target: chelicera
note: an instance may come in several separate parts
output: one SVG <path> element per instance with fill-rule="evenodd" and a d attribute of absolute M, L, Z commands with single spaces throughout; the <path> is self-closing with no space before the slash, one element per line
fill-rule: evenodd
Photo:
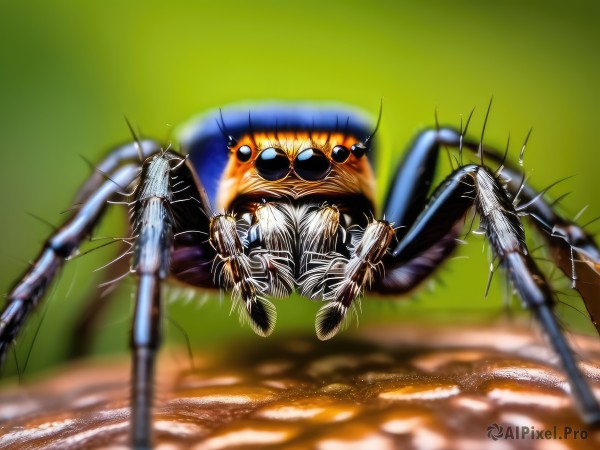
<path fill-rule="evenodd" d="M 381 213 L 376 210 L 372 157 L 377 126 L 366 115 L 351 107 L 273 104 L 247 109 L 232 107 L 191 122 L 182 133 L 179 152 L 152 140 L 137 141 L 113 150 L 82 187 L 77 197 L 78 210 L 47 240 L 38 258 L 10 291 L 0 321 L 0 358 L 5 359 L 8 349 L 62 265 L 101 218 L 106 204 L 131 187 L 135 190 L 130 202 L 132 247 L 131 271 L 137 279 L 137 292 L 131 337 L 132 359 L 132 443 L 135 448 L 151 448 L 151 413 L 155 359 L 159 345 L 163 306 L 160 285 L 172 278 L 198 289 L 225 289 L 243 317 L 257 334 L 267 337 L 275 327 L 276 315 L 273 299 L 289 296 L 294 291 L 324 303 L 316 317 L 316 332 L 319 339 L 331 339 L 345 323 L 353 306 L 367 291 L 396 296 L 412 290 L 427 278 L 452 254 L 463 228 L 463 218 L 472 207 L 479 214 L 481 223 L 499 265 L 504 268 L 519 297 L 540 323 L 565 370 L 575 402 L 588 424 L 600 424 L 600 408 L 558 325 L 553 310 L 555 295 L 527 248 L 521 217 L 526 217 L 546 241 L 556 265 L 572 278 L 592 317 L 598 316 L 597 293 L 600 252 L 592 237 L 579 226 L 559 215 L 541 194 L 524 182 L 520 170 L 504 160 L 506 156 L 466 136 L 466 129 L 434 128 L 420 132 L 397 167 Z M 460 164 L 437 188 L 431 189 L 440 149 L 444 146 L 459 148 Z M 462 164 L 462 150 L 479 154 L 479 164 Z"/>

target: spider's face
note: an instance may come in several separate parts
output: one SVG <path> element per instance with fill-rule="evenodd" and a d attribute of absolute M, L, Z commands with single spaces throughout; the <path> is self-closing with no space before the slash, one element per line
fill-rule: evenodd
<path fill-rule="evenodd" d="M 368 160 L 362 153 L 359 139 L 352 135 L 339 132 L 326 131 L 316 132 L 301 131 L 271 132 L 254 132 L 243 135 L 230 149 L 230 155 L 220 181 L 216 204 L 219 208 L 228 209 L 235 200 L 240 198 L 277 197 L 285 197 L 297 200 L 304 197 L 315 196 L 341 196 L 351 194 L 363 195 L 373 203 L 374 180 L 373 173 Z"/>
<path fill-rule="evenodd" d="M 316 106 L 310 103 L 289 104 L 283 103 L 269 103 L 262 105 L 234 106 L 195 118 L 182 128 L 179 133 L 182 152 L 188 154 L 191 166 L 215 211 L 230 211 L 244 209 L 255 210 L 249 206 L 255 202 L 288 200 L 296 204 L 313 202 L 319 205 L 324 202 L 351 205 L 359 216 L 374 210 L 374 180 L 371 157 L 376 152 L 376 141 L 372 137 L 375 124 L 371 116 L 358 109 L 335 103 L 326 103 Z"/>

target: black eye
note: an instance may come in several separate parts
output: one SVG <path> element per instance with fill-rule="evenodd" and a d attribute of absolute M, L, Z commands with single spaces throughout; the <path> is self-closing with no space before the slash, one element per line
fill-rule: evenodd
<path fill-rule="evenodd" d="M 342 163 L 346 161 L 350 154 L 350 152 L 347 147 L 340 145 L 336 145 L 332 150 L 332 158 L 335 162 Z"/>
<path fill-rule="evenodd" d="M 236 144 L 237 146 L 237 139 L 230 135 L 228 135 L 226 139 L 227 143 L 227 147 L 230 148 L 235 147 Z"/>
<path fill-rule="evenodd" d="M 249 146 L 245 145 L 243 145 L 238 148 L 236 152 L 236 155 L 239 161 L 244 162 L 245 162 L 249 161 L 252 155 L 252 150 Z"/>
<path fill-rule="evenodd" d="M 314 181 L 322 179 L 328 174 L 331 168 L 331 163 L 325 154 L 318 149 L 308 148 L 299 153 L 296 158 L 294 164 L 294 169 L 299 177 L 307 181 Z"/>
<path fill-rule="evenodd" d="M 255 164 L 256 170 L 259 176 L 266 180 L 271 181 L 279 180 L 286 177 L 290 170 L 290 163 L 286 154 L 283 150 L 276 148 L 267 148 L 260 153 L 256 159 Z"/>
<path fill-rule="evenodd" d="M 366 152 L 367 151 L 367 147 L 363 144 L 361 143 L 357 143 L 352 146 L 351 149 L 352 154 L 357 158 L 361 158 Z"/>

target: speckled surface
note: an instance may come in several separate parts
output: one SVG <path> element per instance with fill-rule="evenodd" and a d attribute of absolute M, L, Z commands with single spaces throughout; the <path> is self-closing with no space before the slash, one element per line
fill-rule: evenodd
<path fill-rule="evenodd" d="M 401 330 L 391 327 L 364 330 L 350 338 L 341 337 L 324 343 L 312 338 L 267 339 L 256 345 L 233 344 L 218 353 L 197 357 L 195 370 L 174 364 L 173 350 L 163 351 L 158 377 L 155 419 L 156 448 L 160 450 L 270 448 L 333 450 L 346 449 L 535 449 L 551 450 L 600 448 L 600 433 L 586 428 L 573 408 L 562 372 L 552 364 L 554 358 L 538 335 L 524 328 L 497 326 L 480 328 L 404 326 Z M 95 362 L 68 367 L 62 374 L 21 388 L 7 387 L 0 393 L 0 449 L 127 449 L 129 367 L 124 363 Z M 570 339 L 582 360 L 581 366 L 600 397 L 600 339 L 579 337 Z M 550 439 L 503 439 L 509 428 L 526 427 L 558 433 Z M 564 427 L 587 432 L 587 439 L 562 438 Z M 488 437 L 488 426 L 503 426 L 503 437 L 497 440 Z"/>

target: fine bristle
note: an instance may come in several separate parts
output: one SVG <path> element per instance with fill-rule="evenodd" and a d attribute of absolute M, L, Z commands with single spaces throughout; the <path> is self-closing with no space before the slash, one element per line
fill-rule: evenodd
<path fill-rule="evenodd" d="M 317 337 L 321 340 L 327 340 L 335 336 L 340 329 L 347 313 L 347 308 L 339 302 L 329 302 L 318 311 L 316 319 L 316 329 Z"/>

